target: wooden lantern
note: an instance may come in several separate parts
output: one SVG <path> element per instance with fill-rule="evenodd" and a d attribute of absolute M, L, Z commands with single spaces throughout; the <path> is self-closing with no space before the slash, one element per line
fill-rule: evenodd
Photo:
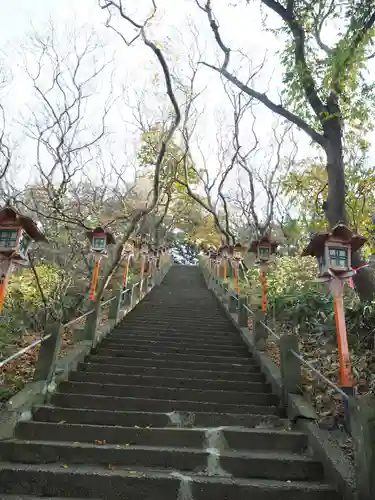
<path fill-rule="evenodd" d="M 97 254 L 105 255 L 107 252 L 108 245 L 115 243 L 115 239 L 112 233 L 109 232 L 100 227 L 98 227 L 92 231 L 86 232 L 86 236 L 89 238 L 91 245 L 91 251 Z"/>
<path fill-rule="evenodd" d="M 242 258 L 243 252 L 243 248 L 241 244 L 238 243 L 232 247 L 232 253 L 231 251 L 234 260 L 236 261 L 240 261 Z"/>
<path fill-rule="evenodd" d="M 278 246 L 277 242 L 271 239 L 269 235 L 263 235 L 260 239 L 252 241 L 250 245 L 249 251 L 256 254 L 258 263 L 266 263 L 271 259 L 271 255 L 275 253 Z"/>
<path fill-rule="evenodd" d="M 143 256 L 147 256 L 148 255 L 150 250 L 150 246 L 148 242 L 144 240 L 141 243 L 140 247 L 140 251 Z"/>
<path fill-rule="evenodd" d="M 227 260 L 229 258 L 230 254 L 230 247 L 227 245 L 223 245 L 220 250 L 221 250 L 221 255 L 223 259 Z"/>
<path fill-rule="evenodd" d="M 353 276 L 355 273 L 351 266 L 351 253 L 361 248 L 366 241 L 365 237 L 352 232 L 348 227 L 342 224 L 338 224 L 333 228 L 331 232 L 319 232 L 314 235 L 309 244 L 302 252 L 302 256 L 312 256 L 316 257 L 319 269 L 319 281 L 327 281 L 333 277 L 344 279 Z"/>
<path fill-rule="evenodd" d="M 128 257 L 134 254 L 135 246 L 135 241 L 131 239 L 126 242 L 125 242 L 123 250 L 123 251 L 127 258 Z"/>
<path fill-rule="evenodd" d="M 21 264 L 28 261 L 27 255 L 30 245 L 34 241 L 48 241 L 31 218 L 19 214 L 18 212 L 8 205 L 0 210 L 0 256 L 4 258 Z"/>

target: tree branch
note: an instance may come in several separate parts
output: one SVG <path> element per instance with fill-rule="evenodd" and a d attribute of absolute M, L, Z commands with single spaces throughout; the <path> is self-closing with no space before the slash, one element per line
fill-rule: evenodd
<path fill-rule="evenodd" d="M 281 105 L 275 103 L 264 93 L 259 92 L 241 81 L 232 73 L 228 71 L 228 67 L 230 60 L 230 48 L 225 45 L 220 34 L 219 27 L 213 16 L 211 4 L 211 0 L 207 0 L 204 7 L 196 0 L 197 4 L 206 14 L 216 41 L 224 56 L 223 64 L 220 67 L 204 62 L 202 64 L 214 70 L 222 75 L 229 81 L 249 96 L 258 100 L 269 109 L 279 115 L 291 122 L 307 133 L 312 140 L 324 147 L 325 143 L 324 137 L 310 126 L 309 124 L 292 112 L 288 110 Z M 298 57 L 303 65 L 304 63 L 309 74 L 304 53 L 304 35 L 299 26 L 294 23 L 294 19 L 287 10 L 278 3 L 273 0 L 264 0 L 265 4 L 269 3 L 270 8 L 274 7 L 276 13 L 292 20 L 293 28 L 296 34 L 297 41 L 296 46 L 296 58 Z M 310 72 L 310 75 L 305 83 L 306 90 L 306 94 L 313 108 L 317 113 L 321 113 L 325 108 L 319 99 Z"/>

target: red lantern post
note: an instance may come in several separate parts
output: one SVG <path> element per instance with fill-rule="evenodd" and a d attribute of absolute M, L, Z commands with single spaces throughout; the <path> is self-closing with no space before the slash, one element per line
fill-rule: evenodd
<path fill-rule="evenodd" d="M 310 255 L 317 258 L 319 270 L 318 282 L 328 282 L 333 298 L 340 366 L 340 377 L 342 389 L 349 394 L 353 392 L 353 381 L 345 320 L 345 316 L 343 298 L 344 284 L 346 280 L 350 280 L 357 272 L 351 266 L 351 253 L 360 249 L 366 241 L 366 238 L 358 234 L 354 235 L 352 231 L 345 225 L 339 224 L 332 229 L 332 232 L 322 232 L 316 233 L 308 245 L 303 251 L 302 256 L 306 256 Z"/>
<path fill-rule="evenodd" d="M 232 252 L 233 258 L 235 262 L 235 283 L 236 283 L 235 287 L 237 296 L 239 296 L 239 265 L 242 258 L 243 250 L 242 246 L 241 244 L 237 244 L 233 246 Z"/>
<path fill-rule="evenodd" d="M 125 260 L 124 269 L 123 284 L 123 288 L 126 289 L 127 284 L 128 274 L 131 256 L 134 255 L 135 244 L 134 240 L 130 240 L 124 244 L 124 254 Z"/>
<path fill-rule="evenodd" d="M 91 251 L 94 255 L 94 265 L 90 289 L 89 300 L 94 301 L 96 297 L 96 293 L 97 285 L 99 279 L 100 269 L 100 263 L 102 258 L 107 255 L 107 249 L 109 244 L 114 244 L 115 240 L 114 236 L 109 232 L 100 227 L 96 227 L 93 231 L 87 231 L 86 234 L 91 244 Z"/>
<path fill-rule="evenodd" d="M 2 311 L 5 299 L 9 278 L 13 270 L 17 266 L 23 266 L 28 265 L 28 251 L 32 241 L 48 241 L 38 228 L 31 218 L 22 215 L 8 205 L 0 210 L 0 312 Z"/>
<path fill-rule="evenodd" d="M 149 246 L 148 242 L 144 240 L 141 244 L 140 248 L 141 258 L 140 276 L 140 280 L 143 280 L 144 274 L 145 266 L 149 251 Z"/>
<path fill-rule="evenodd" d="M 250 252 L 255 253 L 257 257 L 256 263 L 260 265 L 261 297 L 261 309 L 263 313 L 266 313 L 268 309 L 268 302 L 267 298 L 268 294 L 268 283 L 267 277 L 269 264 L 272 254 L 274 254 L 277 248 L 278 244 L 277 242 L 272 240 L 269 235 L 263 235 L 260 239 L 252 241 L 249 248 Z"/>

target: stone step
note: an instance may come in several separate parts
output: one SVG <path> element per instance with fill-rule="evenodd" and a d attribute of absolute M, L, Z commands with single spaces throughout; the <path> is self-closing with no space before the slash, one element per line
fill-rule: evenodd
<path fill-rule="evenodd" d="M 186 327 L 192 324 L 197 326 L 206 330 L 212 325 L 213 329 L 220 328 L 218 329 L 225 328 L 234 333 L 236 331 L 234 326 L 230 319 L 226 315 L 222 315 L 217 312 L 209 313 L 208 310 L 203 314 L 199 314 L 193 306 L 183 314 L 176 312 L 172 313 L 170 307 L 166 304 L 160 307 L 156 313 L 150 313 L 148 308 L 143 312 L 138 309 L 133 310 L 134 314 L 130 313 L 124 319 L 116 328 L 127 327 L 130 325 L 135 326 L 146 326 L 150 324 L 149 321 L 152 321 L 156 326 L 160 325 L 169 324 L 179 327 Z"/>
<path fill-rule="evenodd" d="M 173 387 L 141 386 L 109 384 L 102 384 L 91 382 L 64 381 L 59 386 L 58 391 L 64 393 L 111 396 L 119 397 L 159 399 L 166 400 L 183 401 L 208 402 L 238 405 L 245 404 L 249 405 L 258 404 L 266 406 L 269 405 L 276 405 L 279 398 L 270 392 L 266 393 L 257 392 L 257 393 L 218 390 L 195 389 Z"/>
<path fill-rule="evenodd" d="M 85 425 L 65 423 L 57 423 L 30 421 L 22 421 L 17 424 L 15 436 L 18 439 L 36 441 L 54 441 L 57 435 L 60 442 L 98 443 L 161 447 L 194 448 L 206 449 L 209 445 L 210 437 L 212 433 L 219 435 L 218 439 L 224 450 L 263 451 L 267 450 L 273 452 L 277 451 L 299 453 L 303 452 L 307 446 L 307 438 L 303 433 L 292 431 L 269 429 L 237 429 L 197 428 L 137 427 L 94 425 Z"/>
<path fill-rule="evenodd" d="M 322 479 L 322 469 L 321 464 L 306 456 L 280 452 L 276 453 L 255 451 L 249 452 L 224 451 L 218 456 L 216 451 L 212 457 L 208 450 L 191 448 L 182 448 L 124 445 L 76 443 L 70 444 L 58 441 L 31 441 L 10 440 L 0 442 L 0 461 L 33 464 L 53 463 L 108 466 L 108 464 L 129 467 L 142 465 L 147 468 L 161 468 L 173 470 L 203 472 L 207 469 L 214 473 L 220 470 L 237 478 L 252 478 L 285 480 L 304 480 L 317 481 Z"/>
<path fill-rule="evenodd" d="M 217 347 L 216 345 L 210 346 L 203 346 L 199 343 L 199 347 L 193 346 L 189 342 L 182 345 L 178 343 L 161 343 L 156 340 L 145 342 L 121 342 L 108 338 L 100 344 L 100 349 L 109 349 L 113 350 L 146 352 L 150 351 L 154 352 L 183 354 L 202 355 L 208 354 L 218 356 L 244 356 L 251 357 L 246 346 L 230 347 Z"/>
<path fill-rule="evenodd" d="M 176 361 L 173 357 L 160 359 L 156 357 L 154 358 L 141 358 L 119 357 L 111 357 L 107 356 L 91 355 L 88 359 L 90 362 L 99 363 L 129 366 L 150 366 L 164 368 L 179 368 L 182 366 L 189 370 L 210 370 L 219 372 L 226 371 L 239 372 L 241 373 L 250 371 L 258 367 L 252 359 L 249 359 L 241 363 L 236 362 L 228 363 L 213 362 L 183 361 Z"/>
<path fill-rule="evenodd" d="M 75 371 L 70 374 L 69 381 L 90 382 L 104 384 L 130 385 L 151 387 L 155 386 L 160 387 L 176 387 L 192 389 L 199 389 L 203 388 L 211 390 L 236 391 L 253 393 L 257 392 L 261 392 L 265 393 L 270 392 L 270 385 L 262 382 L 243 382 L 227 380 L 221 378 L 216 380 L 187 378 L 159 377 L 147 375 L 126 375 L 106 373 L 98 373 L 83 371 Z"/>
<path fill-rule="evenodd" d="M 179 378 L 200 379 L 211 379 L 218 380 L 221 376 L 223 380 L 231 381 L 254 382 L 261 382 L 265 380 L 264 376 L 260 371 L 258 366 L 247 367 L 240 371 L 231 372 L 218 370 L 200 370 L 192 369 L 188 370 L 181 368 L 155 367 L 151 366 L 140 366 L 138 365 L 130 366 L 115 364 L 96 363 L 90 362 L 81 363 L 77 366 L 80 371 L 106 373 L 136 375 L 143 375 Z M 227 367 L 229 370 L 231 367 Z"/>
<path fill-rule="evenodd" d="M 219 340 L 222 338 L 235 338 L 238 334 L 228 325 L 210 325 L 207 319 L 196 323 L 192 322 L 187 318 L 181 323 L 175 323 L 168 321 L 162 323 L 156 322 L 151 319 L 144 322 L 135 321 L 132 323 L 129 322 L 125 324 L 122 329 L 118 329 L 115 333 L 125 331 L 137 333 L 158 332 L 174 332 L 178 334 L 201 338 L 210 337 Z"/>
<path fill-rule="evenodd" d="M 143 347 L 147 347 L 151 344 L 157 346 L 169 348 L 175 348 L 179 349 L 183 348 L 190 349 L 208 349 L 216 352 L 216 350 L 223 351 L 230 351 L 237 352 L 244 349 L 248 352 L 247 348 L 240 339 L 232 341 L 226 342 L 222 344 L 207 339 L 203 342 L 196 346 L 191 344 L 191 340 L 181 340 L 180 336 L 179 338 L 169 337 L 165 340 L 158 336 L 156 340 L 154 337 L 146 338 L 132 338 L 125 334 L 122 337 L 118 336 L 115 337 L 111 335 L 104 339 L 101 345 L 117 345 L 124 346 L 131 345 Z"/>
<path fill-rule="evenodd" d="M 180 345 L 186 344 L 193 345 L 200 345 L 217 346 L 221 348 L 243 346 L 239 337 L 235 338 L 226 337 L 220 340 L 214 339 L 207 336 L 199 340 L 199 344 L 197 344 L 197 337 L 191 336 L 183 336 L 174 332 L 161 334 L 162 333 L 152 333 L 148 330 L 145 334 L 134 334 L 128 331 L 121 333 L 111 333 L 107 340 L 119 342 L 127 341 L 145 342 L 156 341 L 162 343 L 177 343 Z"/>
<path fill-rule="evenodd" d="M 287 421 L 280 419 L 276 414 L 253 414 L 219 413 L 197 412 L 192 413 L 186 412 L 176 412 L 164 413 L 158 412 L 116 411 L 92 409 L 88 412 L 86 408 L 69 408 L 46 406 L 34 407 L 33 414 L 35 421 L 62 423 L 71 423 L 112 426 L 167 427 L 186 427 L 191 428 L 193 425 L 199 427 L 212 427 L 229 426 L 255 428 L 285 428 L 289 425 Z"/>
<path fill-rule="evenodd" d="M 2 494 L 1 496 L 1 500 L 46 500 L 46 498 L 44 495 L 43 497 L 31 495 L 22 495 L 24 494 L 18 495 L 6 495 Z M 66 497 L 55 497 L 54 495 L 53 500 L 66 500 Z M 70 500 L 83 500 L 85 499 L 79 498 L 74 498 L 70 497 L 69 496 Z M 94 499 L 97 500 L 101 500 L 99 499 Z"/>
<path fill-rule="evenodd" d="M 0 489 L 5 493 L 41 495 L 45 498 L 59 496 L 66 497 L 100 498 L 108 500 L 122 500 L 126 499 L 137 500 L 176 500 L 176 498 L 189 498 L 187 494 L 195 500 L 226 500 L 230 499 L 243 500 L 318 500 L 340 500 L 340 497 L 332 486 L 320 483 L 252 479 L 234 479 L 230 477 L 216 477 L 193 475 L 186 476 L 176 471 L 146 471 L 142 468 L 118 469 L 109 465 L 106 471 L 99 467 L 77 466 L 64 468 L 59 464 L 44 464 L 30 465 L 3 463 L 0 467 Z"/>
<path fill-rule="evenodd" d="M 190 362 L 228 363 L 230 364 L 235 363 L 243 365 L 249 364 L 254 364 L 254 359 L 249 356 L 244 355 L 240 356 L 231 356 L 231 352 L 226 356 L 222 355 L 218 356 L 210 352 L 203 354 L 181 353 L 165 352 L 154 350 L 151 348 L 147 350 L 134 350 L 134 351 L 119 349 L 112 349 L 100 346 L 95 352 L 99 356 L 117 358 L 133 358 L 142 359 L 143 357 L 147 359 L 152 359 L 154 358 L 167 361 L 171 359 L 178 362 L 184 363 L 185 361 Z"/>
<path fill-rule="evenodd" d="M 56 392 L 51 396 L 51 403 L 57 406 L 74 408 L 101 409 L 128 411 L 163 412 L 183 411 L 192 412 L 206 412 L 256 414 L 277 414 L 277 410 L 276 406 L 266 405 L 251 405 L 210 402 L 203 402 L 178 400 L 156 399 L 148 399 L 125 397 L 119 397 L 99 395 L 79 394 Z"/>
<path fill-rule="evenodd" d="M 189 329 L 183 330 L 175 328 L 169 328 L 157 329 L 152 324 L 150 327 L 141 329 L 131 328 L 125 330 L 111 333 L 111 338 L 123 337 L 146 338 L 165 340 L 186 341 L 190 341 L 193 346 L 196 342 L 221 344 L 225 343 L 232 344 L 237 343 L 240 339 L 239 335 L 224 333 L 220 333 L 213 330 L 205 332 Z"/>

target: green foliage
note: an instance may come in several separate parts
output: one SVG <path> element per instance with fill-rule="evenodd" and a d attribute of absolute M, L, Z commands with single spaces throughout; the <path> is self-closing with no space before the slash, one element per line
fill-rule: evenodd
<path fill-rule="evenodd" d="M 293 22 L 284 24 L 281 28 L 272 31 L 278 36 L 286 39 L 286 45 L 281 54 L 281 62 L 285 69 L 283 81 L 284 85 L 283 95 L 285 103 L 312 126 L 321 131 L 323 122 L 331 117 L 328 110 L 318 117 L 307 102 L 307 95 L 313 86 L 322 102 L 326 103 L 331 91 L 340 96 L 340 108 L 341 116 L 349 129 L 359 131 L 359 126 L 362 134 L 372 129 L 372 115 L 375 87 L 373 82 L 366 81 L 365 76 L 368 57 L 372 48 L 370 42 L 374 35 L 374 29 L 365 29 L 374 8 L 372 2 L 359 2 L 355 1 L 343 2 L 302 0 L 294 2 L 294 18 L 303 35 L 306 65 L 299 54 L 296 59 L 295 38 L 292 34 Z M 336 33 L 335 43 L 328 46 L 324 41 L 332 37 Z"/>
<path fill-rule="evenodd" d="M 25 308 L 25 303 L 32 311 L 36 310 L 44 305 L 40 293 L 36 284 L 34 273 L 31 269 L 24 269 L 18 274 L 12 275 L 8 289 L 8 294 L 6 304 L 6 310 L 13 310 Z M 53 300 L 54 293 L 58 285 L 60 278 L 58 269 L 52 266 L 45 264 L 36 265 L 36 271 L 45 297 L 47 301 Z"/>
<path fill-rule="evenodd" d="M 7 335 L 17 334 L 21 335 L 29 330 L 30 332 L 37 331 L 41 321 L 45 318 L 45 307 L 40 293 L 36 283 L 34 274 L 31 269 L 24 269 L 19 273 L 12 275 L 8 288 L 4 308 L 2 322 L 3 333 Z M 52 266 L 44 264 L 41 264 L 35 267 L 47 303 L 52 309 L 56 290 L 57 290 L 61 277 L 58 269 Z"/>
<path fill-rule="evenodd" d="M 311 162 L 308 167 L 307 162 L 302 162 L 295 170 L 290 172 L 282 181 L 283 192 L 293 203 L 294 207 L 298 210 L 300 225 L 307 231 L 315 231 L 327 228 L 323 206 L 323 201 L 327 199 L 328 182 L 326 169 L 323 165 Z M 375 167 L 366 165 L 364 161 L 350 163 L 346 170 L 346 208 L 351 228 L 370 239 L 372 239 L 374 228 L 372 221 L 375 204 L 375 192 L 373 188 L 375 181 Z M 371 251 L 369 244 L 365 249 L 366 253 Z"/>
<path fill-rule="evenodd" d="M 332 297 L 326 285 L 314 282 L 317 272 L 315 261 L 311 257 L 304 258 L 298 257 L 278 257 L 268 276 L 268 297 L 270 320 L 274 313 L 274 307 L 278 323 L 287 329 L 292 327 L 298 329 L 300 335 L 312 334 L 318 337 L 322 336 L 329 341 L 336 343 L 336 332 Z M 348 285 L 345 289 L 345 312 L 348 335 L 351 345 L 370 347 L 373 341 L 375 329 L 375 301 L 369 304 L 361 303 Z M 248 274 L 249 286 L 245 281 L 241 282 L 242 293 L 248 293 L 253 304 L 260 303 L 251 294 L 260 294 L 259 273 L 258 268 L 250 268 Z M 234 283 L 232 278 L 231 284 L 233 288 Z"/>
<path fill-rule="evenodd" d="M 198 182 L 198 177 L 195 171 L 188 155 L 186 155 L 182 147 L 172 139 L 168 144 L 162 165 L 161 176 L 161 185 L 167 190 L 178 191 L 182 193 L 186 193 L 186 188 L 176 181 L 176 177 L 186 183 L 185 168 L 185 162 L 187 162 L 187 174 L 189 184 L 193 185 Z M 147 168 L 153 167 L 156 163 L 161 143 L 164 137 L 165 133 L 160 124 L 156 124 L 143 134 L 141 147 L 137 155 L 138 160 L 141 165 Z"/>

